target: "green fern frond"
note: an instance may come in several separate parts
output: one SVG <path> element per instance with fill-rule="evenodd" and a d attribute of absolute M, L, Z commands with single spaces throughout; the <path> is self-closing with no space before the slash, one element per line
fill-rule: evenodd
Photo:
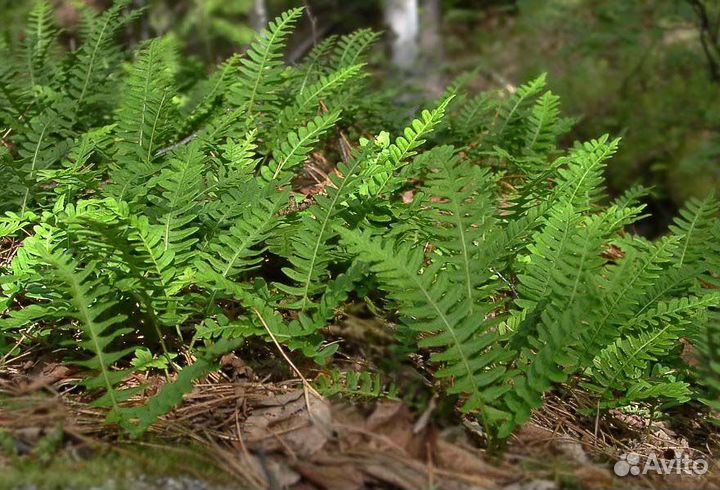
<path fill-rule="evenodd" d="M 257 156 L 256 131 L 251 131 L 238 141 L 229 137 L 223 144 L 211 145 L 210 155 L 212 156 L 208 163 L 210 170 L 207 175 L 207 203 L 203 206 L 201 219 L 206 223 L 211 236 L 215 231 L 229 227 L 229 222 L 248 206 L 253 194 L 258 188 L 255 178 L 255 172 L 261 159 Z M 203 140 L 202 146 L 206 147 Z"/>
<path fill-rule="evenodd" d="M 242 107 L 248 115 L 253 116 L 261 112 L 274 112 L 278 99 L 277 91 L 284 68 L 282 53 L 285 43 L 295 24 L 303 12 L 303 8 L 295 8 L 285 12 L 269 23 L 267 27 L 249 47 L 244 58 L 240 59 L 239 81 L 230 88 L 229 102 L 236 108 Z"/>
<path fill-rule="evenodd" d="M 210 244 L 207 252 L 202 258 L 218 273 L 225 278 L 232 278 L 242 273 L 248 272 L 262 260 L 260 256 L 264 250 L 263 248 L 253 248 L 266 241 L 269 235 L 278 224 L 279 220 L 277 213 L 281 205 L 287 203 L 287 193 L 273 191 L 265 191 L 265 195 L 256 196 L 252 207 L 247 208 L 238 218 L 235 223 L 227 232 L 217 235 Z"/>
<path fill-rule="evenodd" d="M 480 134 L 488 128 L 490 121 L 489 117 L 494 107 L 491 99 L 485 94 L 481 94 L 477 96 L 463 102 L 460 98 L 453 101 L 453 106 L 459 106 L 459 110 L 450 118 L 449 125 L 451 130 L 456 136 L 459 142 L 466 144 L 473 142 Z"/>
<path fill-rule="evenodd" d="M 602 268 L 605 262 L 601 255 L 607 232 L 606 225 L 607 216 L 599 215 L 579 219 L 570 203 L 563 203 L 551 212 L 545 228 L 534 236 L 533 243 L 529 246 L 531 262 L 525 273 L 519 276 L 524 297 L 515 301 L 528 312 L 509 345 L 521 352 L 529 351 L 519 359 L 519 372 L 512 382 L 512 389 L 503 399 L 513 417 L 506 417 L 499 430 L 500 437 L 505 437 L 517 426 L 528 420 L 532 410 L 541 406 L 543 396 L 554 384 L 564 382 L 570 374 L 579 368 L 584 336 L 593 323 L 591 312 L 596 311 L 598 292 L 592 279 Z"/>
<path fill-rule="evenodd" d="M 641 185 L 634 185 L 630 187 L 613 201 L 613 204 L 619 208 L 641 205 L 641 200 L 649 195 L 652 190 Z"/>
<path fill-rule="evenodd" d="M 362 175 L 364 180 L 362 194 L 372 196 L 378 196 L 385 192 L 392 192 L 397 184 L 404 180 L 396 175 L 411 157 L 415 156 L 419 147 L 424 144 L 428 135 L 441 123 L 446 109 L 453 97 L 444 100 L 432 111 L 424 110 L 419 118 L 412 121 L 410 126 L 405 128 L 402 136 L 397 137 L 394 143 L 388 145 L 376 159 L 372 160 L 363 168 Z"/>
<path fill-rule="evenodd" d="M 295 168 L 301 164 L 310 153 L 323 134 L 333 127 L 339 118 L 339 112 L 332 112 L 317 116 L 308 122 L 307 125 L 289 133 L 285 139 L 273 150 L 273 158 L 267 165 L 262 167 L 260 171 L 262 177 L 269 183 L 275 181 L 280 183 L 289 181 Z"/>
<path fill-rule="evenodd" d="M 0 65 L 0 105 L 3 109 L 0 113 L 0 122 L 4 127 L 17 129 L 21 127 L 22 115 L 27 107 L 31 105 L 30 99 L 31 95 L 27 92 L 26 84 L 22 76 L 21 64 L 13 61 L 14 54 L 13 50 L 9 47 L 5 39 L 0 38 L 0 55 L 3 59 L 9 61 Z"/>
<path fill-rule="evenodd" d="M 262 335 L 268 341 L 276 341 L 291 351 L 299 351 L 306 357 L 321 365 L 325 363 L 329 357 L 333 355 L 337 349 L 337 344 L 326 345 L 323 336 L 319 334 L 319 330 L 325 326 L 325 322 L 316 322 L 308 317 L 302 317 L 298 320 L 285 321 L 281 315 L 268 305 L 263 298 L 253 294 L 246 294 L 243 299 L 243 305 L 249 309 L 251 321 L 255 324 L 257 329 L 262 331 Z M 272 332 L 274 340 L 265 332 Z"/>
<path fill-rule="evenodd" d="M 389 296 L 399 304 L 404 323 L 414 332 L 423 336 L 418 342 L 419 347 L 437 349 L 430 358 L 443 366 L 436 373 L 437 378 L 452 378 L 452 385 L 447 391 L 468 396 L 463 405 L 465 411 L 480 410 L 484 417 L 488 415 L 489 405 L 495 402 L 510 386 L 499 382 L 507 373 L 501 361 L 506 361 L 513 355 L 498 343 L 498 333 L 489 328 L 492 323 L 479 320 L 477 315 L 469 315 L 468 301 L 462 301 L 463 293 L 452 286 L 438 264 L 425 265 L 423 252 L 421 247 L 398 246 L 392 242 L 373 236 L 368 232 L 362 232 L 338 229 L 345 246 L 361 260 L 368 263 Z"/>
<path fill-rule="evenodd" d="M 543 73 L 533 80 L 519 87 L 505 103 L 501 104 L 498 111 L 493 141 L 496 141 L 498 146 L 509 149 L 514 141 L 520 141 L 524 139 L 523 123 L 524 111 L 528 105 L 532 102 L 533 98 L 541 92 L 546 87 L 546 74 Z"/>
<path fill-rule="evenodd" d="M 565 204 L 551 209 L 543 230 L 537 232 L 528 248 L 531 253 L 531 260 L 524 272 L 517 276 L 520 281 L 522 297 L 517 301 L 520 306 L 524 308 L 530 307 L 546 298 L 551 292 L 553 274 L 557 263 L 566 255 L 571 239 L 581 220 L 580 216 L 572 206 Z"/>
<path fill-rule="evenodd" d="M 335 69 L 339 69 L 365 63 L 367 53 L 372 46 L 379 40 L 380 34 L 370 29 L 359 29 L 349 34 L 341 36 L 338 41 L 334 53 L 335 65 Z"/>
<path fill-rule="evenodd" d="M 674 381 L 669 375 L 666 379 L 662 379 L 649 381 L 642 379 L 632 382 L 627 390 L 622 397 L 618 400 L 601 404 L 602 408 L 614 408 L 648 400 L 654 400 L 669 401 L 673 403 L 680 404 L 685 403 L 692 399 L 692 389 L 689 383 L 682 381 Z"/>
<path fill-rule="evenodd" d="M 605 135 L 599 139 L 584 143 L 575 148 L 567 158 L 563 160 L 566 165 L 558 170 L 559 176 L 555 194 L 563 197 L 580 209 L 584 209 L 598 202 L 604 196 L 604 180 L 603 173 L 609 159 L 617 150 L 620 139 L 609 140 L 609 136 Z"/>
<path fill-rule="evenodd" d="M 33 216 L 31 215 L 21 215 L 8 211 L 2 216 L 0 216 L 0 239 L 15 236 L 17 232 L 27 227 L 30 223 Z"/>
<path fill-rule="evenodd" d="M 559 133 L 558 122 L 559 124 L 559 97 L 548 91 L 540 97 L 534 106 L 528 119 L 528 127 L 524 153 L 534 155 L 546 156 L 554 152 L 557 137 Z"/>
<path fill-rule="evenodd" d="M 474 312 L 476 303 L 479 304 L 481 299 L 487 299 L 487 292 L 479 298 L 478 287 L 484 284 L 492 275 L 491 267 L 494 257 L 478 245 L 490 239 L 495 221 L 495 203 L 490 191 L 493 179 L 488 171 L 462 162 L 455 155 L 449 158 L 436 161 L 433 166 L 437 172 L 429 172 L 424 191 L 427 195 L 432 196 L 431 202 L 433 223 L 431 240 L 444 252 L 442 258 L 450 269 L 458 271 L 457 284 L 463 289 L 465 297 L 469 302 L 470 314 Z"/>
<path fill-rule="evenodd" d="M 82 114 L 88 104 L 102 100 L 103 96 L 109 95 L 106 88 L 107 80 L 114 70 L 119 59 L 119 49 L 112 43 L 120 31 L 133 16 L 122 16 L 123 12 L 129 4 L 130 0 L 116 0 L 111 8 L 98 15 L 93 15 L 86 19 L 83 31 L 84 37 L 83 43 L 71 56 L 70 67 L 65 76 L 65 84 L 67 96 L 73 101 L 75 114 Z"/>
<path fill-rule="evenodd" d="M 307 117 L 316 113 L 320 107 L 321 102 L 336 93 L 344 86 L 357 79 L 362 70 L 362 65 L 345 67 L 320 78 L 317 82 L 310 85 L 296 95 L 294 102 L 286 106 L 280 114 L 273 132 L 273 141 L 281 140 L 290 130 L 304 123 Z M 332 110 L 336 108 L 328 107 Z"/>
<path fill-rule="evenodd" d="M 59 31 L 55 24 L 54 12 L 49 2 L 45 0 L 37 0 L 29 14 L 25 35 L 25 39 L 22 45 L 22 55 L 24 59 L 26 72 L 29 79 L 31 93 L 38 86 L 47 84 L 50 80 L 54 71 L 49 58 Z"/>
<path fill-rule="evenodd" d="M 231 321 L 221 315 L 217 319 L 207 318 L 197 332 L 195 337 L 207 339 L 219 337 L 230 338 L 257 336 L 265 338 L 269 342 L 276 341 L 291 351 L 298 350 L 306 357 L 320 364 L 324 363 L 337 349 L 337 344 L 326 345 L 323 338 L 318 332 L 326 323 L 321 317 L 320 321 L 302 316 L 297 320 L 286 321 L 268 302 L 267 297 L 269 293 L 263 280 L 258 281 L 252 291 L 245 283 L 238 283 L 225 277 L 203 261 L 196 261 L 194 278 L 199 286 L 212 292 L 211 303 L 217 298 L 228 298 L 238 301 L 247 313 Z M 213 311 L 210 304 L 207 311 Z"/>
<path fill-rule="evenodd" d="M 341 372 L 337 370 L 332 370 L 327 374 L 322 374 L 313 381 L 314 386 L 323 396 L 331 398 L 335 397 L 352 398 L 375 400 L 379 399 L 398 400 L 398 390 L 396 386 L 392 384 L 386 388 L 379 374 L 365 371 L 360 372 L 352 371 Z"/>
<path fill-rule="evenodd" d="M 27 130 L 19 140 L 18 154 L 20 159 L 14 169 L 23 183 L 23 190 L 20 202 L 21 214 L 31 206 L 38 190 L 37 185 L 38 172 L 54 165 L 65 153 L 68 147 L 67 139 L 70 133 L 70 122 L 65 116 L 63 112 L 70 109 L 67 107 L 57 106 L 59 107 L 49 107 L 29 121 Z"/>
<path fill-rule="evenodd" d="M 713 307 L 718 307 L 720 304 L 720 292 L 699 297 L 681 297 L 659 302 L 651 309 L 627 322 L 623 329 L 624 332 L 636 332 L 659 328 L 664 324 L 671 324 L 675 326 L 689 325 L 700 316 L 706 313 L 708 308 Z M 685 332 L 687 336 L 690 332 Z"/>
<path fill-rule="evenodd" d="M 691 198 L 679 212 L 669 229 L 682 239 L 677 254 L 676 266 L 680 267 L 686 264 L 694 265 L 703 260 L 706 254 L 712 235 L 713 226 L 716 225 L 720 204 L 715 197 L 711 195 L 702 200 Z"/>
<path fill-rule="evenodd" d="M 302 80 L 298 86 L 298 94 L 304 92 L 307 86 L 315 82 L 322 76 L 332 71 L 331 64 L 331 53 L 337 42 L 339 36 L 331 35 L 318 42 L 304 58 L 302 63 L 297 72 L 302 75 Z"/>
<path fill-rule="evenodd" d="M 213 116 L 213 111 L 221 110 L 221 105 L 234 81 L 235 76 L 240 65 L 241 55 L 235 54 L 220 64 L 207 79 L 201 81 L 194 86 L 188 96 L 188 100 L 181 110 L 188 120 L 184 125 L 183 133 L 188 133 Z"/>
<path fill-rule="evenodd" d="M 157 296 L 162 303 L 161 305 L 155 305 L 154 310 L 161 315 L 166 315 L 174 311 L 174 307 L 169 303 L 178 291 L 179 281 L 175 281 L 179 273 L 179 268 L 175 262 L 175 249 L 165 247 L 164 236 L 164 230 L 161 225 L 151 224 L 145 216 L 133 216 L 129 216 L 129 228 L 128 239 L 131 245 L 138 255 L 139 259 L 145 264 L 145 276 L 155 287 Z"/>
<path fill-rule="evenodd" d="M 317 306 L 313 301 L 313 297 L 327 287 L 328 266 L 331 259 L 331 252 L 334 247 L 333 241 L 337 234 L 333 224 L 338 222 L 340 213 L 344 210 L 346 202 L 350 195 L 357 191 L 359 184 L 358 174 L 367 153 L 361 152 L 347 164 L 339 163 L 338 168 L 339 175 L 333 173 L 329 174 L 330 183 L 327 187 L 327 195 L 315 195 L 315 205 L 310 207 L 300 223 L 302 228 L 291 244 L 293 253 L 288 258 L 292 267 L 283 268 L 283 272 L 297 284 L 293 286 L 278 283 L 278 288 L 297 299 L 286 306 L 290 308 L 304 310 Z"/>
<path fill-rule="evenodd" d="M 74 258 L 62 250 L 62 244 L 57 241 L 52 229 L 47 227 L 36 227 L 34 238 L 25 241 L 25 247 L 28 253 L 37 258 L 41 263 L 49 268 L 47 280 L 55 282 L 59 288 L 54 300 L 67 301 L 70 306 L 65 310 L 64 315 L 76 321 L 84 336 L 84 340 L 79 343 L 79 347 L 91 353 L 93 357 L 86 361 L 80 361 L 76 363 L 100 374 L 83 382 L 90 389 L 102 389 L 106 393 L 95 403 L 117 409 L 120 402 L 130 396 L 129 392 L 118 391 L 115 386 L 127 376 L 128 372 L 113 370 L 113 366 L 121 359 L 134 351 L 134 347 L 113 351 L 109 350 L 111 343 L 133 330 L 120 326 L 126 321 L 126 316 L 112 311 L 117 305 L 110 287 L 104 284 L 103 280 L 96 277 L 96 263 L 81 267 Z"/>
<path fill-rule="evenodd" d="M 667 238 L 653 244 L 640 242 L 635 246 L 639 249 L 628 248 L 625 257 L 616 265 L 609 268 L 607 272 L 607 279 L 601 279 L 597 287 L 604 292 L 602 297 L 601 314 L 590 326 L 583 336 L 584 346 L 580 354 L 581 363 L 585 365 L 591 361 L 594 352 L 609 344 L 620 335 L 620 326 L 656 303 L 662 296 L 650 294 L 650 288 L 664 276 L 664 270 L 671 261 L 677 247 L 677 239 Z"/>
<path fill-rule="evenodd" d="M 120 424 L 132 437 L 137 438 L 144 434 L 151 425 L 182 403 L 184 396 L 192 391 L 194 382 L 199 380 L 217 370 L 217 360 L 223 355 L 233 351 L 240 346 L 244 339 L 222 339 L 212 344 L 197 355 L 194 363 L 187 366 L 182 369 L 175 380 L 163 386 L 159 393 L 153 396 L 145 405 L 138 407 L 124 407 L 114 411 L 109 418 L 110 422 Z"/>
<path fill-rule="evenodd" d="M 542 407 L 544 394 L 550 390 L 553 385 L 565 382 L 569 378 L 569 373 L 577 369 L 577 347 L 581 340 L 581 335 L 588 325 L 586 316 L 596 305 L 590 295 L 568 305 L 566 309 L 558 312 L 551 318 L 543 318 L 542 333 L 542 340 L 537 341 L 536 350 L 520 360 L 516 375 L 504 391 L 503 404 L 505 408 L 496 414 L 499 438 L 507 438 L 514 429 L 528 421 L 533 410 Z"/>
<path fill-rule="evenodd" d="M 583 385 L 597 394 L 601 400 L 606 402 L 613 398 L 613 393 L 626 391 L 628 387 L 649 377 L 651 365 L 677 346 L 679 338 L 682 334 L 682 325 L 669 322 L 651 330 L 640 332 L 634 335 L 619 339 L 601 351 L 599 355 L 593 360 L 593 365 L 588 374 L 592 378 L 592 382 Z M 647 398 L 650 393 L 644 393 L 642 398 Z M 657 387 L 654 394 L 659 395 Z"/>
<path fill-rule="evenodd" d="M 116 121 L 117 150 L 115 154 L 116 162 L 110 177 L 114 184 L 112 190 L 117 197 L 122 198 L 138 194 L 136 187 L 140 187 L 156 170 L 153 164 L 157 152 L 166 141 L 168 134 L 172 129 L 173 110 L 172 99 L 174 95 L 172 67 L 175 51 L 174 43 L 169 38 L 150 41 L 146 47 L 140 51 L 136 61 L 132 66 L 123 91 L 123 99 L 118 110 Z"/>
<path fill-rule="evenodd" d="M 104 165 L 97 164 L 96 160 L 101 159 L 112 142 L 111 134 L 112 126 L 106 126 L 97 129 L 91 130 L 83 134 L 70 149 L 62 160 L 59 168 L 53 168 L 41 169 L 37 171 L 37 177 L 38 191 L 35 198 L 42 203 L 48 199 L 52 200 L 62 195 L 67 199 L 79 198 L 99 190 L 102 176 L 105 170 Z"/>
<path fill-rule="evenodd" d="M 203 180 L 203 175 L 206 169 L 205 158 L 198 143 L 194 142 L 186 147 L 181 147 L 176 151 L 166 167 L 157 178 L 158 192 L 148 195 L 148 200 L 156 206 L 148 208 L 148 213 L 155 218 L 157 224 L 162 227 L 164 250 L 174 249 L 176 264 L 184 263 L 193 252 L 192 247 L 198 240 L 196 233 L 199 228 L 195 224 L 199 207 L 198 199 L 204 191 Z"/>
<path fill-rule="evenodd" d="M 697 358 L 700 362 L 700 366 L 697 370 L 703 389 L 701 395 L 701 399 L 715 410 L 720 410 L 720 307 L 709 308 L 707 319 L 699 333 L 692 341 L 698 352 Z M 710 247 L 706 250 L 705 263 L 708 271 L 702 277 L 703 288 L 700 293 L 714 295 L 720 286 L 720 230 L 720 221 L 716 221 L 711 231 L 711 239 L 708 243 Z"/>

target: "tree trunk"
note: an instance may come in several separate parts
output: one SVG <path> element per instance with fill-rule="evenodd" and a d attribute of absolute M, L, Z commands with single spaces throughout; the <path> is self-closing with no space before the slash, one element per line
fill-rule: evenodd
<path fill-rule="evenodd" d="M 415 66 L 419 51 L 418 37 L 419 33 L 419 17 L 418 0 L 386 0 L 385 5 L 385 19 L 393 35 L 391 43 L 392 63 L 394 67 L 401 71 L 409 71 Z"/>
<path fill-rule="evenodd" d="M 434 96 L 439 96 L 443 93 L 444 87 L 444 83 L 442 69 L 444 61 L 444 53 L 441 30 L 442 24 L 442 17 L 441 0 L 423 0 L 420 16 L 420 39 L 421 55 L 423 67 L 423 74 L 425 89 L 428 94 Z"/>
<path fill-rule="evenodd" d="M 262 30 L 267 26 L 268 20 L 268 15 L 266 1 L 264 0 L 254 0 L 253 7 L 250 17 L 250 21 L 253 28 L 258 32 Z"/>

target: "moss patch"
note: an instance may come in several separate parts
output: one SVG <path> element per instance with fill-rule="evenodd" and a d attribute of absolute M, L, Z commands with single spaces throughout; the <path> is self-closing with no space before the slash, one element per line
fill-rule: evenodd
<path fill-rule="evenodd" d="M 129 447 L 120 451 L 111 450 L 96 454 L 88 458 L 80 458 L 67 452 L 62 452 L 44 464 L 36 458 L 20 458 L 16 457 L 5 460 L 0 467 L 3 476 L 0 480 L 0 490 L 34 487 L 45 490 L 70 488 L 75 489 L 99 488 L 116 490 L 146 488 L 166 488 L 163 479 L 190 479 L 202 481 L 205 487 L 215 487 L 232 485 L 232 479 L 206 459 L 201 452 L 186 449 L 133 447 Z"/>

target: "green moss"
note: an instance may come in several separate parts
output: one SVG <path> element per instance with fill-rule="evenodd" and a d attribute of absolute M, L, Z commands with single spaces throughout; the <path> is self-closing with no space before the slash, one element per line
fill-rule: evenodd
<path fill-rule="evenodd" d="M 3 476 L 0 480 L 0 490 L 15 490 L 25 487 L 35 487 L 44 490 L 71 488 L 77 490 L 97 487 L 120 490 L 124 489 L 153 488 L 153 483 L 165 478 L 188 478 L 200 480 L 209 486 L 223 486 L 232 485 L 232 478 L 210 463 L 200 450 L 191 450 L 183 448 L 152 448 L 129 446 L 120 450 L 113 450 L 96 454 L 84 460 L 65 451 L 44 464 L 39 458 L 12 458 L 4 464 L 0 459 L 0 470 Z M 165 486 L 158 483 L 158 488 Z"/>

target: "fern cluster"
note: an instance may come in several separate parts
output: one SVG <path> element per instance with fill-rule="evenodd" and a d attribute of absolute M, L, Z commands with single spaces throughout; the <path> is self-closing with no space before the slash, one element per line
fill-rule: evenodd
<path fill-rule="evenodd" d="M 603 171 L 620 143 L 606 136 L 563 150 L 558 141 L 574 122 L 560 116 L 558 97 L 545 89 L 545 77 L 536 78 L 509 97 L 493 93 L 472 96 L 458 80 L 441 101 L 422 108 L 408 126 L 377 131 L 374 123 L 385 119 L 369 87 L 366 57 L 377 35 L 367 30 L 323 41 L 297 66 L 286 66 L 282 52 L 302 9 L 290 10 L 269 24 L 244 54 L 232 57 L 181 90 L 179 45 L 171 38 L 150 40 L 129 55 L 113 39 L 135 17 L 121 0 L 103 14 L 86 13 L 83 43 L 67 54 L 57 44 L 51 9 L 41 0 L 32 12 L 24 42 L 5 47 L 1 121 L 4 126 L 2 239 L 22 242 L 2 275 L 1 349 L 7 352 L 30 344 L 67 346 L 68 360 L 88 370 L 84 385 L 109 412 L 108 419 L 137 435 L 180 402 L 194 381 L 213 371 L 218 357 L 258 337 L 324 366 L 339 348 L 324 330 L 346 304 L 371 296 L 390 320 L 400 319 L 396 342 L 429 356 L 439 388 L 457 399 L 459 410 L 478 415 L 491 439 L 502 440 L 527 420 L 549 392 L 570 387 L 583 390 L 603 409 L 642 403 L 678 404 L 701 400 L 716 408 L 720 388 L 720 296 L 716 291 L 720 266 L 718 203 L 712 198 L 688 203 L 666 236 L 652 242 L 630 232 L 628 227 L 646 216 L 641 200 L 647 191 L 636 188 L 613 200 L 605 196 Z M 403 395 L 384 391 L 378 374 L 330 373 L 317 382 L 326 393 L 373 397 Z M 144 388 L 123 383 L 133 370 L 154 360 L 177 372 L 175 380 L 143 406 L 137 403 Z M 703 370 L 688 362 L 681 343 L 694 345 Z M 190 351 L 198 361 L 185 367 L 176 363 L 179 351 Z M 308 178 L 320 167 L 325 177 L 314 183 Z"/>

